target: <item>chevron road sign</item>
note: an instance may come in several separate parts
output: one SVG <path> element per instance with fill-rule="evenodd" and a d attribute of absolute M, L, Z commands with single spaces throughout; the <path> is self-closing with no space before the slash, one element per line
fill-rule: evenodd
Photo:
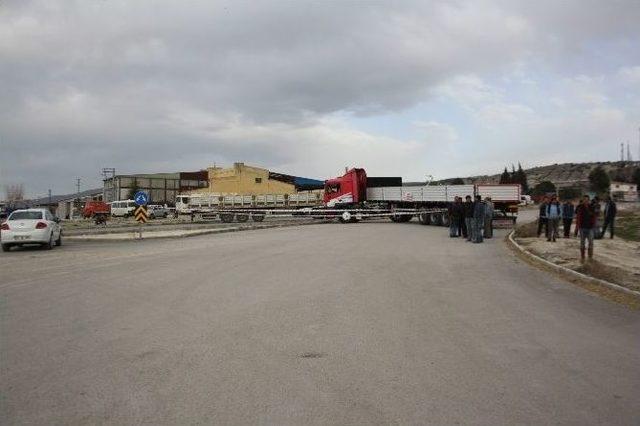
<path fill-rule="evenodd" d="M 146 223 L 148 220 L 148 215 L 146 206 L 142 205 L 137 207 L 134 211 L 134 216 L 137 222 L 141 223 Z"/>

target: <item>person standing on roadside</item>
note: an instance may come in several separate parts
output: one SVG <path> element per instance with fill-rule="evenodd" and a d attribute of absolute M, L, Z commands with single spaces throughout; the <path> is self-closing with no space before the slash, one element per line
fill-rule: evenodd
<path fill-rule="evenodd" d="M 601 227 L 602 223 L 601 218 L 601 207 L 600 200 L 598 196 L 594 196 L 592 202 L 592 206 L 595 217 L 594 234 L 594 239 L 601 239 Z"/>
<path fill-rule="evenodd" d="M 545 236 L 549 237 L 548 236 L 548 225 L 547 221 L 546 214 L 549 198 L 545 195 L 539 207 L 539 214 L 537 234 L 538 239 L 541 235 L 543 225 L 545 229 Z"/>
<path fill-rule="evenodd" d="M 565 200 L 562 206 L 562 218 L 563 222 L 564 238 L 570 238 L 570 232 L 575 212 L 575 208 L 571 200 Z"/>
<path fill-rule="evenodd" d="M 556 242 L 556 238 L 558 237 L 558 233 L 559 223 L 562 216 L 562 209 L 558 200 L 554 194 L 551 199 L 550 203 L 548 204 L 546 213 L 548 230 L 547 235 L 547 241 Z"/>
<path fill-rule="evenodd" d="M 485 198 L 485 211 L 484 234 L 484 238 L 493 238 L 493 227 L 492 223 L 494 212 L 494 206 L 490 197 Z"/>
<path fill-rule="evenodd" d="M 603 238 L 608 227 L 609 228 L 610 234 L 610 238 L 613 239 L 614 237 L 614 225 L 615 219 L 617 212 L 617 208 L 616 204 L 613 200 L 610 195 L 608 195 L 606 201 L 604 208 L 604 223 L 600 237 Z"/>
<path fill-rule="evenodd" d="M 486 204 L 482 200 L 480 195 L 476 195 L 476 199 L 473 205 L 473 236 L 472 243 L 483 243 L 483 231 L 484 223 L 486 216 Z"/>
<path fill-rule="evenodd" d="M 467 195 L 465 198 L 465 202 L 463 206 L 463 214 L 464 212 L 463 218 L 466 230 L 466 235 L 464 235 L 468 241 L 472 241 L 473 231 L 472 227 L 473 219 L 474 208 L 474 204 L 471 200 L 471 196 Z"/>
<path fill-rule="evenodd" d="M 589 196 L 585 195 L 576 209 L 576 222 L 575 235 L 580 234 L 580 245 L 581 261 L 585 261 L 585 256 L 586 242 L 588 242 L 588 253 L 589 259 L 593 258 L 594 246 L 594 230 L 596 223 L 596 218 L 593 203 L 590 203 Z"/>
<path fill-rule="evenodd" d="M 456 196 L 454 202 L 449 207 L 450 238 L 455 238 L 460 235 L 461 227 L 460 225 L 462 212 L 462 205 L 460 197 Z"/>

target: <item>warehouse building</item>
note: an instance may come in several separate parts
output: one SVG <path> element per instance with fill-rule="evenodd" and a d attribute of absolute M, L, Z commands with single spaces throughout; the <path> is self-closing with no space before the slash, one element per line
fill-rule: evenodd
<path fill-rule="evenodd" d="M 191 192 L 200 193 L 205 192 L 214 193 L 237 194 L 250 194 L 254 195 L 269 194 L 290 194 L 305 190 L 323 189 L 324 181 L 299 177 L 273 172 L 266 169 L 252 166 L 248 166 L 243 163 L 234 163 L 233 167 L 225 168 L 215 166 L 208 169 L 208 187 L 205 189 L 201 189 Z"/>
<path fill-rule="evenodd" d="M 191 191 L 208 187 L 208 175 L 206 170 L 192 172 L 141 174 L 119 175 L 105 179 L 103 188 L 104 200 L 109 202 L 129 199 L 132 191 L 137 189 L 144 191 L 148 194 L 151 203 L 171 205 L 175 203 L 175 198 L 178 193 Z"/>

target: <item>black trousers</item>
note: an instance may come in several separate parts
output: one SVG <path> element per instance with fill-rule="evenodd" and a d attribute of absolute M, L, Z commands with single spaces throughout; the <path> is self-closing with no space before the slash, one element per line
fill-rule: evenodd
<path fill-rule="evenodd" d="M 548 236 L 549 232 L 548 225 L 548 220 L 545 218 L 539 218 L 538 223 L 537 236 L 540 237 L 543 226 L 544 226 L 545 230 L 545 236 L 549 237 Z"/>
<path fill-rule="evenodd" d="M 610 237 L 613 238 L 614 236 L 614 225 L 615 217 L 610 217 L 612 218 L 605 218 L 605 219 L 601 234 L 600 236 L 603 238 L 608 227 L 610 232 Z"/>
<path fill-rule="evenodd" d="M 471 231 L 467 229 L 466 225 L 466 221 L 464 217 L 463 216 L 460 220 L 460 228 L 462 232 L 463 237 L 466 238 L 468 237 L 468 232 Z"/>
<path fill-rule="evenodd" d="M 569 238 L 570 236 L 570 230 L 573 219 L 563 219 L 563 223 L 564 235 L 565 238 Z"/>

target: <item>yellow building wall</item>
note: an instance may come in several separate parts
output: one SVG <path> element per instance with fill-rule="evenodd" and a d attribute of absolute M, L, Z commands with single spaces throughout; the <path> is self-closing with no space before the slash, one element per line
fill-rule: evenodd
<path fill-rule="evenodd" d="M 229 168 L 212 167 L 208 169 L 209 188 L 196 191 L 201 193 L 204 192 L 212 193 L 253 195 L 272 194 L 292 194 L 296 192 L 295 185 L 269 179 L 269 171 L 262 168 L 247 166 L 242 163 L 235 163 L 233 167 Z"/>

